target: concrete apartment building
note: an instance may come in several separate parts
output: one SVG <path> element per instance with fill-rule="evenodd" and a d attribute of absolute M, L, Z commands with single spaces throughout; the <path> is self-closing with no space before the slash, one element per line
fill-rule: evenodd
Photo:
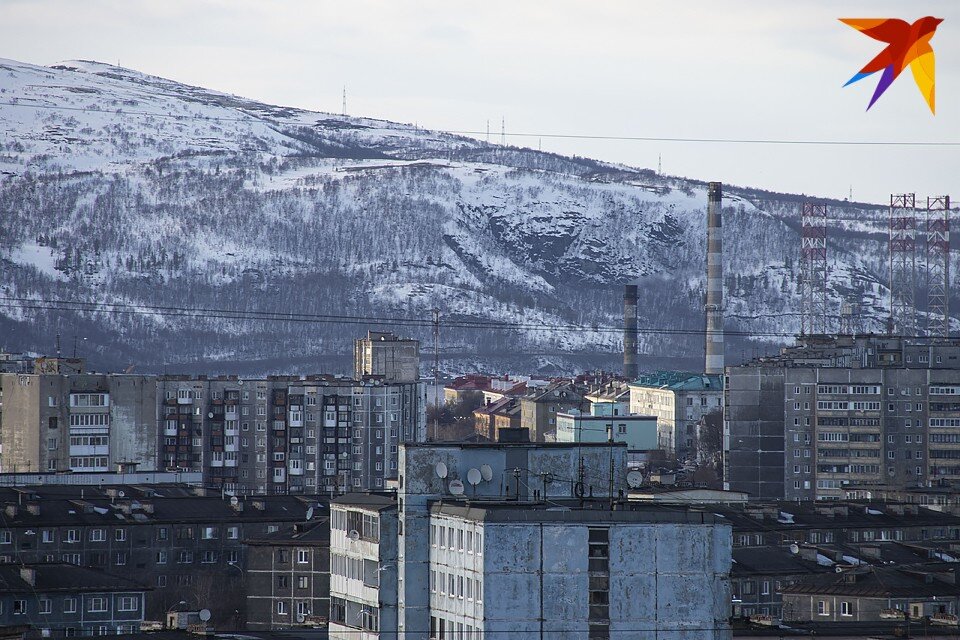
<path fill-rule="evenodd" d="M 186 487 L 157 485 L 112 487 L 68 486 L 0 488 L 0 510 L 4 525 L 0 530 L 0 566 L 28 563 L 63 562 L 119 575 L 132 575 L 149 587 L 146 597 L 146 620 L 161 621 L 169 609 L 183 599 L 196 610 L 208 607 L 214 614 L 213 623 L 221 628 L 241 628 L 245 603 L 242 587 L 246 564 L 244 540 L 259 538 L 305 520 L 309 508 L 322 509 L 316 499 L 299 496 L 266 496 L 232 499 L 228 496 L 199 496 Z"/>
<path fill-rule="evenodd" d="M 541 442 L 555 438 L 557 413 L 574 409 L 585 408 L 584 390 L 577 385 L 569 382 L 554 382 L 544 387 L 535 389 L 528 394 L 520 398 L 520 427 L 528 429 L 531 442 Z"/>
<path fill-rule="evenodd" d="M 646 374 L 629 384 L 630 394 L 630 414 L 657 416 L 659 445 L 666 453 L 680 460 L 692 459 L 697 454 L 697 425 L 703 417 L 713 412 L 723 411 L 723 379 L 722 375 L 667 371 L 662 371 L 651 374 Z"/>
<path fill-rule="evenodd" d="M 232 565 L 244 573 L 246 602 L 246 629 L 253 631 L 277 630 L 325 624 L 329 608 L 330 581 L 329 550 L 330 529 L 328 517 L 315 517 L 274 532 L 244 540 L 246 559 L 244 568 L 240 569 L 239 562 Z"/>
<path fill-rule="evenodd" d="M 659 448 L 657 417 L 638 415 L 605 415 L 583 414 L 576 410 L 557 414 L 557 424 L 556 441 L 569 443 L 582 442 L 602 443 L 611 439 L 615 442 L 624 442 L 627 446 L 629 458 L 632 462 L 635 456 L 641 456 Z M 592 404 L 592 410 L 603 410 L 602 405 Z"/>
<path fill-rule="evenodd" d="M 152 376 L 113 374 L 24 374 L 0 373 L 0 440 L 3 446 L 0 456 L 0 471 L 7 473 L 62 471 L 113 471 L 121 463 L 136 463 L 141 470 L 158 469 L 157 449 L 156 378 Z"/>
<path fill-rule="evenodd" d="M 406 383 L 417 382 L 420 378 L 419 366 L 420 358 L 420 344 L 418 340 L 401 338 L 391 332 L 382 332 L 368 331 L 367 337 L 355 340 L 354 347 L 354 379 L 361 380 L 367 376 L 381 376 L 386 383 Z"/>
<path fill-rule="evenodd" d="M 162 445 L 163 467 L 203 471 L 210 484 L 241 493 L 342 493 L 353 490 L 383 489 L 387 481 L 397 476 L 397 451 L 400 443 L 424 441 L 426 436 L 426 407 L 424 386 L 416 382 L 387 384 L 374 377 L 359 381 L 329 376 L 275 376 L 264 379 L 240 379 L 235 377 L 201 378 L 163 376 L 158 381 L 158 399 L 163 422 Z"/>
<path fill-rule="evenodd" d="M 331 640 L 353 640 L 359 636 L 373 640 L 397 640 L 397 551 L 398 529 L 396 493 L 350 493 L 331 501 L 330 550 L 331 573 L 330 608 L 328 632 Z"/>
<path fill-rule="evenodd" d="M 746 491 L 755 496 L 795 500 L 842 499 L 852 490 L 874 486 L 919 487 L 960 478 L 960 342 L 877 336 L 858 337 L 821 337 L 809 339 L 774 356 L 727 369 L 726 413 L 724 417 L 724 463 L 727 488 Z"/>
<path fill-rule="evenodd" d="M 426 435 L 425 388 L 417 382 L 388 384 L 376 377 L 358 381 L 330 376 L 275 376 L 262 379 L 243 379 L 236 377 L 149 376 L 116 374 L 10 374 L 0 374 L 0 470 L 6 473 L 83 472 L 113 472 L 120 466 L 142 470 L 202 472 L 205 484 L 240 493 L 341 493 L 355 489 L 382 489 L 397 473 L 397 450 L 399 443 L 423 441 Z"/>
<path fill-rule="evenodd" d="M 30 629 L 37 637 L 56 638 L 83 636 L 137 634 L 144 619 L 145 595 L 151 587 L 129 578 L 67 563 L 48 562 L 40 563 L 0 565 L 0 626 L 12 630 L 18 627 Z"/>
<path fill-rule="evenodd" d="M 661 638 L 686 638 L 694 629 L 698 638 L 728 638 L 729 583 L 731 531 L 728 523 L 705 512 L 694 512 L 681 508 L 633 504 L 614 497 L 626 490 L 627 452 L 624 444 L 502 444 L 490 445 L 409 445 L 402 447 L 399 488 L 398 633 L 402 636 L 461 638 L 541 635 L 552 638 L 617 637 L 644 629 L 656 630 Z"/>

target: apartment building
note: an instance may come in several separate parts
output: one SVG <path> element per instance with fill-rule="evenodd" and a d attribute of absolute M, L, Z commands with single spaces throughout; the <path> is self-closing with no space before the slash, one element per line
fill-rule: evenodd
<path fill-rule="evenodd" d="M 373 640 L 395 640 L 397 636 L 397 543 L 398 527 L 396 494 L 370 492 L 347 494 L 332 501 L 330 507 L 330 558 L 331 568 L 329 634 L 330 640 L 353 640 L 359 636 Z"/>
<path fill-rule="evenodd" d="M 158 462 L 157 449 L 156 378 L 152 376 L 115 374 L 24 374 L 0 373 L 0 441 L 3 445 L 0 455 L 0 471 L 8 473 L 72 471 L 91 472 L 114 470 L 123 463 L 136 463 L 139 470 L 156 470 Z"/>
<path fill-rule="evenodd" d="M 960 479 L 960 342 L 869 336 L 861 338 L 835 337 L 811 339 L 771 357 L 727 369 L 726 413 L 724 417 L 725 476 L 730 489 L 749 491 L 755 496 L 796 500 L 842 499 L 853 486 L 919 487 Z"/>
<path fill-rule="evenodd" d="M 21 563 L 0 565 L 0 628 L 29 628 L 36 637 L 51 638 L 138 633 L 144 619 L 145 597 L 150 587 L 127 577 L 61 562 Z M 31 637 L 28 631 L 24 636 Z"/>
<path fill-rule="evenodd" d="M 722 411 L 723 399 L 723 379 L 720 375 L 670 371 L 662 371 L 651 374 L 646 374 L 629 384 L 630 395 L 629 406 L 631 414 L 657 416 L 659 448 L 680 460 L 693 459 L 697 452 L 697 425 L 703 417 L 713 412 Z"/>
<path fill-rule="evenodd" d="M 627 455 L 625 443 L 409 445 L 401 447 L 398 542 L 398 634 L 443 638 L 489 638 L 510 636 L 575 637 L 617 637 L 644 629 L 656 630 L 663 638 L 684 638 L 692 628 L 702 638 L 729 638 L 728 618 L 731 529 L 726 521 L 707 512 L 632 503 L 615 498 L 626 489 Z"/>
<path fill-rule="evenodd" d="M 420 344 L 418 340 L 403 338 L 389 332 L 368 331 L 367 337 L 355 340 L 354 347 L 354 376 L 358 381 L 367 376 L 381 376 L 385 382 L 392 383 L 398 382 L 405 383 L 417 382 L 420 378 L 419 366 L 420 358 Z"/>
<path fill-rule="evenodd" d="M 263 535 L 244 540 L 247 558 L 244 566 L 247 630 L 257 631 L 319 626 L 326 623 L 329 607 L 330 585 L 330 528 L 327 516 L 318 517 L 308 510 L 309 520 Z"/>
<path fill-rule="evenodd" d="M 246 563 L 244 540 L 262 537 L 303 521 L 312 506 L 315 512 L 324 507 L 316 499 L 299 496 L 265 496 L 242 498 L 197 495 L 192 489 L 178 485 L 155 485 L 148 487 L 135 485 L 115 487 L 68 486 L 0 488 L 0 513 L 4 517 L 0 534 L 0 566 L 20 564 L 61 562 L 120 575 L 133 575 L 149 588 L 141 613 L 147 620 L 162 621 L 167 611 L 182 600 L 195 610 L 207 608 L 213 612 L 213 623 L 220 628 L 242 628 L 245 605 L 242 588 Z"/>
<path fill-rule="evenodd" d="M 399 443 L 424 441 L 426 436 L 425 389 L 419 382 L 387 384 L 375 377 L 357 381 L 333 376 L 274 376 L 263 379 L 164 376 L 158 379 L 158 414 L 163 423 L 161 451 L 163 468 L 201 470 L 209 484 L 240 493 L 342 493 L 353 490 L 382 489 L 397 473 L 397 455 Z"/>

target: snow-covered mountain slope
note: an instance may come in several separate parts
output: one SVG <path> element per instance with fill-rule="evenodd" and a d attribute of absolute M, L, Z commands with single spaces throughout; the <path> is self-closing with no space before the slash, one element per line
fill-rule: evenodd
<path fill-rule="evenodd" d="M 0 59 L 0 347 L 50 351 L 55 335 L 88 337 L 86 349 L 97 365 L 107 367 L 136 362 L 147 369 L 201 362 L 206 369 L 241 367 L 316 369 L 323 356 L 349 353 L 351 340 L 367 327 L 361 322 L 254 321 L 225 314 L 130 313 L 129 305 L 423 320 L 427 325 L 436 306 L 445 322 L 504 323 L 519 327 L 446 327 L 441 331 L 447 369 L 460 370 L 484 366 L 513 369 L 617 366 L 622 284 L 641 283 L 641 327 L 697 331 L 702 327 L 706 184 L 598 161 L 495 145 L 408 125 L 273 106 L 96 62 L 69 61 L 49 68 Z M 726 308 L 730 332 L 756 333 L 766 345 L 799 328 L 799 196 L 725 188 Z M 865 318 L 881 318 L 885 304 L 885 212 L 874 206 L 831 203 L 848 220 L 831 229 L 831 306 L 838 311 L 842 299 L 866 300 Z M 643 332 L 640 344 L 651 365 L 695 366 L 703 343 L 697 334 Z M 24 298 L 94 303 L 82 309 L 44 309 Z M 754 341 L 733 338 L 731 358 L 754 349 Z M 397 329 L 428 339 L 429 326 L 407 325 Z M 867 320 L 864 329 L 880 329 L 880 320 Z"/>

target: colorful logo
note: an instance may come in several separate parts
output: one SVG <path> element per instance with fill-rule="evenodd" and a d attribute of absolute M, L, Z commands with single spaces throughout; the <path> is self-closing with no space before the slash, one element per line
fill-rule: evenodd
<path fill-rule="evenodd" d="M 918 88 L 925 99 L 932 113 L 935 113 L 935 57 L 930 41 L 942 19 L 927 16 L 918 20 L 911 25 L 900 19 L 839 19 L 845 23 L 872 38 L 888 45 L 843 86 L 847 86 L 879 71 L 883 72 L 872 98 L 867 108 L 868 111 L 905 68 L 909 65 Z"/>

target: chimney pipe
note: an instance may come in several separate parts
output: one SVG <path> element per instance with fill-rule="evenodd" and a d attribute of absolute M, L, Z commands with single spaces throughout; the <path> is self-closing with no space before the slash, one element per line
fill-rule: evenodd
<path fill-rule="evenodd" d="M 707 231 L 707 286 L 705 310 L 706 318 L 705 347 L 705 374 L 724 374 L 724 345 L 722 303 L 723 273 L 722 266 L 722 224 L 721 220 L 722 198 L 722 184 L 718 182 L 710 182 L 708 188 Z"/>
<path fill-rule="evenodd" d="M 636 379 L 638 375 L 637 355 L 638 351 L 637 314 L 637 303 L 638 289 L 637 285 L 626 285 L 624 295 L 624 326 L 623 343 L 624 347 L 623 362 L 623 375 L 630 380 Z"/>

